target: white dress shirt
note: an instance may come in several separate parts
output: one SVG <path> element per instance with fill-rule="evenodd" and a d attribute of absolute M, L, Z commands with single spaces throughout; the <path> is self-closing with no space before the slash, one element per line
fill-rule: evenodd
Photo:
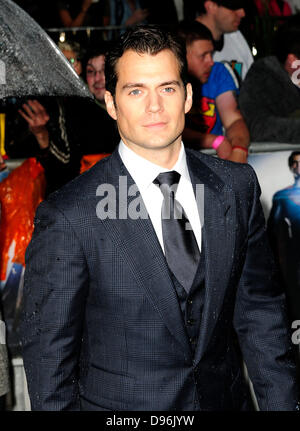
<path fill-rule="evenodd" d="M 181 175 L 176 194 L 176 199 L 182 206 L 187 216 L 194 233 L 200 252 L 201 250 L 201 223 L 193 188 L 187 166 L 185 149 L 182 143 L 179 156 L 177 161 L 171 169 L 167 169 L 153 163 L 138 155 L 128 147 L 121 141 L 118 148 L 120 156 L 124 164 L 137 186 L 140 192 L 151 221 L 163 251 L 164 251 L 161 217 L 161 211 L 163 199 L 163 195 L 159 188 L 152 182 L 161 172 L 176 171 Z"/>

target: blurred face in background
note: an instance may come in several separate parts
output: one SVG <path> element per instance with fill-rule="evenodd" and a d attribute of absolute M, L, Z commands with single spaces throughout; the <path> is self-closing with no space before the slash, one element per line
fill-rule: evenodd
<path fill-rule="evenodd" d="M 238 30 L 241 21 L 245 16 L 245 12 L 243 8 L 232 10 L 228 8 L 221 6 L 217 6 L 214 17 L 215 19 L 215 24 L 218 30 L 221 34 L 226 33 L 230 33 Z"/>
<path fill-rule="evenodd" d="M 86 67 L 86 79 L 89 89 L 98 101 L 103 102 L 104 100 L 104 95 L 106 90 L 105 87 L 105 72 L 104 74 L 105 56 L 101 55 L 96 57 L 89 59 Z"/>
<path fill-rule="evenodd" d="M 299 178 L 300 176 L 300 155 L 294 155 L 293 160 L 293 162 L 291 166 L 291 170 L 295 177 L 295 178 Z"/>
<path fill-rule="evenodd" d="M 71 64 L 77 74 L 80 76 L 82 72 L 82 64 L 74 50 L 64 50 L 63 48 L 62 52 L 63 54 Z"/>
<path fill-rule="evenodd" d="M 212 67 L 214 63 L 212 57 L 214 49 L 213 44 L 210 40 L 195 40 L 190 44 L 186 46 L 187 52 L 187 56 L 188 70 L 190 74 L 196 78 L 203 84 L 207 81 L 211 72 Z"/>

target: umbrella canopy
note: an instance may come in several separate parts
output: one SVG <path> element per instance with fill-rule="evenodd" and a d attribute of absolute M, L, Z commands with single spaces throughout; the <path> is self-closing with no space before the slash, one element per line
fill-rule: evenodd
<path fill-rule="evenodd" d="M 55 44 L 42 28 L 23 10 L 11 0 L 0 0 L 0 99 L 11 97 L 38 96 L 71 96 L 92 97 L 87 87 L 76 73 Z"/>

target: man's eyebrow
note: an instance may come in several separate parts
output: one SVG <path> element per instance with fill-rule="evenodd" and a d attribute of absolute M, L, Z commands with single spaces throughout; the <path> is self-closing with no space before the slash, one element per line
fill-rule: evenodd
<path fill-rule="evenodd" d="M 136 87 L 145 87 L 145 84 L 141 83 L 128 83 L 122 86 L 122 90 Z"/>
<path fill-rule="evenodd" d="M 160 84 L 159 86 L 163 86 L 174 85 L 181 86 L 181 85 L 180 81 L 176 80 L 170 80 L 172 81 L 168 81 Z"/>
<path fill-rule="evenodd" d="M 136 83 L 129 83 L 125 84 L 122 88 L 122 90 L 127 89 L 138 87 L 143 88 L 147 86 L 143 83 L 138 83 L 138 82 Z M 158 87 L 161 87 L 169 85 L 175 85 L 179 86 L 181 85 L 180 81 L 176 80 L 173 80 L 169 81 L 163 82 L 158 85 Z"/>

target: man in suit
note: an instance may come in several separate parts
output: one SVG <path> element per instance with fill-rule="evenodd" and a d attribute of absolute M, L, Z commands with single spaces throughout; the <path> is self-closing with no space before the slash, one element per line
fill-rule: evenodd
<path fill-rule="evenodd" d="M 260 408 L 264 410 L 297 410 L 298 393 L 295 382 L 295 366 L 290 355 L 290 336 L 287 326 L 284 297 L 273 279 L 273 265 L 266 239 L 258 185 L 254 172 L 249 166 L 232 163 L 184 149 L 181 139 L 185 114 L 192 105 L 192 87 L 186 80 L 186 64 L 184 48 L 167 32 L 154 25 L 128 29 L 106 58 L 106 103 L 109 114 L 116 120 L 122 141 L 114 153 L 52 195 L 40 205 L 36 215 L 33 238 L 27 251 L 24 293 L 24 312 L 21 328 L 24 361 L 32 408 L 38 410 L 242 410 L 250 408 L 249 396 L 242 375 L 242 353 L 255 389 Z"/>

